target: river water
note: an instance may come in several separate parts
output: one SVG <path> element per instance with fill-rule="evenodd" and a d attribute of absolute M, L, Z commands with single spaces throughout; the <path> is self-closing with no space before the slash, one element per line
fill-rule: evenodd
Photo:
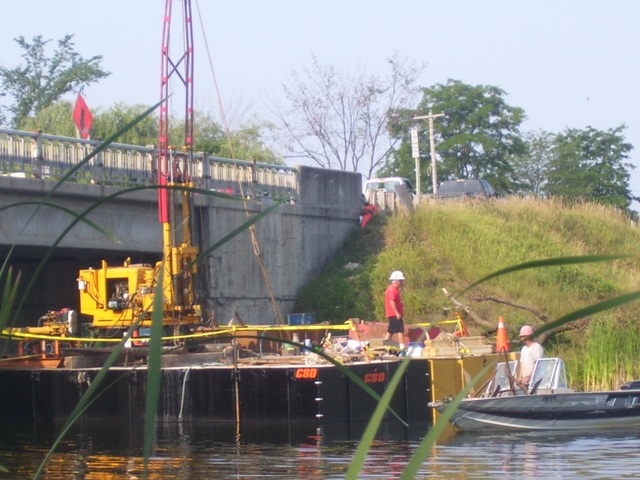
<path fill-rule="evenodd" d="M 223 424 L 159 424 L 149 469 L 151 479 L 343 479 L 362 431 L 349 425 L 322 429 L 273 425 L 248 425 L 241 428 Z M 446 433 L 433 448 L 421 468 L 418 478 L 483 479 L 539 478 L 584 479 L 640 478 L 640 431 L 619 431 L 610 433 L 565 433 L 507 434 L 503 433 L 467 434 Z M 66 436 L 48 463 L 42 479 L 141 479 L 143 467 L 142 453 L 143 435 L 140 427 L 116 424 L 79 424 Z M 3 422 L 0 426 L 0 465 L 9 471 L 0 473 L 0 479 L 26 479 L 32 477 L 60 430 L 60 424 L 21 425 Z M 383 425 L 360 475 L 362 479 L 398 479 L 420 441 L 420 434 L 392 425 Z"/>

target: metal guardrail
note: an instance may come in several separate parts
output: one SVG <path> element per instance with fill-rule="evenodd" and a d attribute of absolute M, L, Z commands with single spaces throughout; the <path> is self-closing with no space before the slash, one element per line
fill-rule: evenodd
<path fill-rule="evenodd" d="M 59 180 L 86 157 L 99 145 L 101 141 L 58 136 L 34 132 L 0 129 L 0 175 L 40 179 Z M 194 152 L 191 176 L 195 184 L 200 188 L 213 189 L 234 194 L 242 193 L 246 196 L 262 196 L 267 195 L 278 198 L 297 198 L 297 169 L 290 167 L 222 158 Z M 156 183 L 156 170 L 157 148 L 112 143 L 78 170 L 68 180 L 80 183 L 94 183 L 117 186 L 127 186 Z"/>

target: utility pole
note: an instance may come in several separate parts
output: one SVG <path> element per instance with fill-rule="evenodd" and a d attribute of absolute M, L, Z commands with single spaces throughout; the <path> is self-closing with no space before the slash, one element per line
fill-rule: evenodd
<path fill-rule="evenodd" d="M 415 163 L 416 191 L 416 198 L 417 206 L 421 204 L 420 172 L 419 147 L 418 136 L 418 132 L 417 128 L 412 128 L 410 132 L 411 134 L 412 155 L 414 159 Z"/>
<path fill-rule="evenodd" d="M 437 179 L 436 164 L 435 151 L 434 128 L 434 118 L 445 116 L 444 113 L 433 114 L 430 110 L 429 114 L 424 116 L 417 116 L 412 118 L 415 120 L 429 119 L 430 146 L 432 179 L 433 193 L 437 193 Z M 420 190 L 420 184 L 418 183 L 417 189 Z M 416 181 L 419 182 L 419 179 Z"/>

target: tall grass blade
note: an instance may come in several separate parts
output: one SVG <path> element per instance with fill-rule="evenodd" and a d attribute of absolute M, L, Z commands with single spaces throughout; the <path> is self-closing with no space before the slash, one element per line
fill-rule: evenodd
<path fill-rule="evenodd" d="M 189 268 L 192 264 L 196 262 L 224 244 L 231 239 L 250 227 L 252 225 L 256 223 L 265 216 L 271 213 L 282 204 L 282 202 L 278 202 L 251 218 L 249 220 L 230 232 L 221 239 L 201 252 L 198 257 L 189 263 L 186 268 Z"/>
<path fill-rule="evenodd" d="M 164 284 L 165 266 L 165 262 L 163 261 L 160 268 L 158 281 L 155 289 L 153 302 L 152 321 L 149 346 L 149 353 L 147 365 L 147 388 L 144 435 L 144 461 L 143 478 L 147 478 L 149 461 L 153 444 L 155 424 L 157 413 L 160 394 L 161 376 L 163 323 L 163 294 L 162 289 Z"/>
<path fill-rule="evenodd" d="M 4 329 L 7 323 L 10 312 L 15 300 L 17 293 L 21 275 L 19 271 L 14 284 L 13 279 L 13 272 L 11 267 L 9 267 L 6 275 L 2 298 L 2 303 L 0 306 L 0 330 Z M 5 275 L 0 275 L 0 280 L 3 276 Z"/>
<path fill-rule="evenodd" d="M 137 190 L 158 188 L 158 186 L 135 187 L 121 190 L 114 194 L 104 197 L 79 214 L 47 201 L 62 184 L 100 152 L 156 109 L 165 100 L 161 100 L 105 140 L 80 162 L 67 172 L 44 197 L 40 202 L 21 202 L 0 208 L 0 210 L 34 203 L 36 207 L 23 226 L 23 230 L 33 219 L 37 211 L 43 206 L 58 208 L 75 217 L 49 248 L 39 263 L 23 293 L 17 312 L 21 309 L 37 277 L 57 246 L 77 223 L 82 222 L 115 241 L 119 241 L 96 224 L 84 218 L 91 212 L 106 202 L 118 196 Z M 154 430 L 159 398 L 161 377 L 162 331 L 163 327 L 162 310 L 163 297 L 161 291 L 155 295 L 152 316 L 151 338 L 149 343 L 148 374 L 145 425 L 144 456 L 144 476 L 147 477 L 149 460 L 154 436 Z M 97 397 L 97 392 L 109 370 L 119 356 L 125 343 L 131 336 L 134 329 L 138 327 L 140 318 L 130 328 L 122 340 L 115 348 L 89 387 L 76 406 L 33 477 L 38 478 L 55 450 L 71 427 Z M 16 298 L 18 283 L 11 285 L 10 266 L 3 294 L 3 302 L 0 308 L 0 327 L 4 328 L 8 320 L 10 311 Z M 203 253 L 202 256 L 223 244 L 278 207 L 278 203 L 254 217 Z M 212 196 L 236 200 L 236 197 L 211 191 L 188 188 L 189 190 Z M 0 279 L 6 270 L 15 245 L 13 245 L 4 260 L 0 273 Z M 164 263 L 161 268 L 159 290 L 163 284 Z M 184 187 L 168 187 L 164 186 L 160 188 L 186 189 Z"/>
<path fill-rule="evenodd" d="M 462 292 L 465 293 L 482 283 L 494 278 L 510 273 L 523 270 L 551 266 L 555 266 L 603 262 L 617 260 L 631 257 L 634 255 L 626 254 L 620 254 L 618 255 L 596 255 L 560 257 L 527 262 L 515 265 L 502 269 L 480 279 L 469 286 Z"/>
<path fill-rule="evenodd" d="M 430 428 L 429 432 L 423 439 L 411 458 L 400 477 L 400 480 L 411 480 L 416 479 L 421 466 L 427 458 L 430 451 L 436 443 L 440 435 L 449 422 L 450 419 L 460 403 L 469 393 L 480 379 L 484 378 L 485 374 L 496 365 L 497 361 L 493 361 L 482 369 L 465 387 L 458 393 L 440 416 L 434 425 Z"/>
<path fill-rule="evenodd" d="M 2 296 L 2 303 L 0 306 L 0 332 L 3 331 L 9 320 L 11 310 L 13 307 L 20 282 L 21 274 L 19 271 L 14 283 L 13 280 L 12 268 L 9 266 L 5 280 L 5 283 Z M 5 342 L 2 349 L 2 356 L 4 357 L 5 350 L 9 344 Z M 0 274 L 0 280 L 4 275 Z"/>
<path fill-rule="evenodd" d="M 88 219 L 84 216 L 80 216 L 75 212 L 63 206 L 54 203 L 43 201 L 23 201 L 0 207 L 0 212 L 4 211 L 4 210 L 21 206 L 35 205 L 39 207 L 44 206 L 60 210 L 66 213 L 72 217 L 81 217 L 77 220 L 83 222 L 88 226 L 94 229 L 111 240 L 117 243 L 121 243 L 117 238 L 94 222 Z"/>
<path fill-rule="evenodd" d="M 104 379 L 112 366 L 118 358 L 125 344 L 132 336 L 133 330 L 137 328 L 142 318 L 142 316 L 135 321 L 127 332 L 123 337 L 122 341 L 118 343 L 103 365 L 100 370 L 87 389 L 70 415 L 67 421 L 44 458 L 33 478 L 35 479 L 39 478 L 46 464 L 63 439 L 65 435 L 95 399 L 98 390 L 101 386 Z"/>
<path fill-rule="evenodd" d="M 318 355 L 338 369 L 341 373 L 375 400 L 379 402 L 383 398 L 376 392 L 355 373 L 334 358 L 323 352 L 313 350 L 312 353 Z M 228 337 L 229 339 L 242 338 L 271 341 L 283 344 L 287 344 L 295 346 L 302 350 L 310 350 L 303 344 L 277 337 L 250 335 L 234 335 Z M 389 405 L 388 410 L 393 416 L 406 426 L 408 425 Z M 225 336 L 220 336 L 219 339 L 225 339 Z"/>
<path fill-rule="evenodd" d="M 612 309 L 633 301 L 640 299 L 640 291 L 636 291 L 603 301 L 575 311 L 568 314 L 548 323 L 543 325 L 536 329 L 536 335 L 556 328 L 571 322 L 577 320 L 608 310 Z"/>
<path fill-rule="evenodd" d="M 138 123 L 152 113 L 157 107 L 161 105 L 164 100 L 162 100 L 143 112 L 102 142 L 77 164 L 73 167 L 57 181 L 53 187 L 45 196 L 42 200 L 43 205 L 48 200 L 59 187 L 77 171 L 89 162 L 94 157 L 99 153 L 104 150 L 119 137 L 134 127 Z M 24 225 L 26 226 L 32 220 L 38 209 L 37 207 Z"/>
<path fill-rule="evenodd" d="M 68 212 L 75 219 L 69 223 L 43 255 L 28 283 L 25 288 L 19 305 L 17 311 L 21 309 L 35 283 L 36 279 L 55 250 L 69 232 L 80 222 L 85 222 L 91 226 L 94 224 L 85 218 L 99 207 L 118 197 L 137 191 L 144 190 L 156 190 L 161 188 L 175 190 L 185 190 L 210 196 L 240 201 L 245 200 L 221 193 L 181 186 L 169 186 L 147 185 L 126 188 L 105 196 L 95 202 L 79 214 L 70 210 L 58 207 Z M 199 255 L 189 266 L 193 263 L 238 234 L 277 208 L 282 203 L 277 203 L 264 211 L 256 215 L 212 246 Z M 95 225 L 96 230 L 102 233 L 107 233 L 102 229 Z M 2 209 L 11 208 L 17 204 L 14 204 L 3 207 Z M 108 238 L 114 238 L 118 243 L 119 241 L 109 234 L 106 234 Z"/>
<path fill-rule="evenodd" d="M 69 210 L 69 212 L 74 218 L 65 228 L 56 239 L 48 248 L 40 260 L 23 292 L 21 299 L 16 311 L 16 319 L 19 312 L 26 301 L 31 290 L 38 276 L 57 247 L 61 243 L 64 238 L 77 224 L 86 219 L 87 215 L 97 208 L 101 205 L 119 196 L 130 192 L 152 188 L 147 186 L 139 186 L 121 190 L 113 194 L 103 197 L 94 203 L 82 212 L 78 214 Z M 9 209 L 14 204 L 4 207 Z M 97 231 L 103 231 L 99 227 Z"/>
<path fill-rule="evenodd" d="M 43 198 L 40 203 L 34 210 L 23 226 L 20 236 L 29 223 L 30 223 L 41 206 L 47 204 L 49 199 L 60 186 L 77 171 L 81 168 L 100 152 L 104 150 L 119 137 L 131 129 L 138 123 L 149 115 L 166 100 L 164 99 L 143 112 L 112 135 L 102 142 L 77 164 L 66 173 Z M 27 287 L 20 303 L 17 309 L 16 315 L 21 310 L 27 295 L 31 288 L 38 274 L 54 250 L 55 246 L 51 246 L 47 251 L 45 255 L 39 264 Z M 3 271 L 12 255 L 15 245 L 12 245 L 4 260 L 2 269 Z M 66 230 L 59 238 L 55 245 L 57 245 L 69 230 Z"/>
<path fill-rule="evenodd" d="M 398 369 L 394 374 L 383 395 L 379 401 L 358 445 L 345 477 L 348 480 L 357 480 L 360 476 L 360 472 L 365 461 L 368 453 L 391 400 L 412 358 L 408 355 L 402 361 Z"/>
<path fill-rule="evenodd" d="M 0 304 L 0 331 L 4 329 L 8 319 L 10 310 L 15 298 L 20 279 L 20 274 L 19 272 L 15 282 L 13 284 L 12 273 L 12 269 L 9 268 L 6 275 L 4 288 L 2 295 L 2 304 Z M 7 469 L 0 464 L 0 472 L 9 473 Z M 4 276 L 0 271 L 0 280 Z M 3 348 L 3 352 L 2 356 L 4 356 L 4 346 Z"/>
<path fill-rule="evenodd" d="M 124 134 L 130 130 L 137 124 L 156 110 L 166 99 L 162 99 L 154 105 L 150 107 L 114 133 L 103 141 L 76 165 L 67 172 L 54 186 L 43 199 L 47 200 L 59 186 L 60 186 L 91 159 L 104 150 L 112 143 Z"/>

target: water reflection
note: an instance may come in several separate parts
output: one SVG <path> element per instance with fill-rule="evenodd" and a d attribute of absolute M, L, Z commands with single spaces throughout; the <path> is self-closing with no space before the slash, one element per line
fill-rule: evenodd
<path fill-rule="evenodd" d="M 343 479 L 364 426 L 335 426 L 318 430 L 314 426 L 270 424 L 231 425 L 159 423 L 149 470 L 151 479 L 270 478 L 287 479 L 310 478 Z M 607 433 L 477 434 L 460 434 L 443 437 L 433 448 L 420 470 L 419 478 L 483 479 L 490 478 L 579 478 L 593 479 L 622 477 L 640 473 L 640 455 L 634 455 L 640 447 L 640 437 L 636 431 Z M 143 434 L 140 425 L 83 423 L 74 428 L 48 463 L 43 479 L 129 479 L 142 478 L 143 463 L 142 456 Z M 62 426 L 53 424 L 21 425 L 3 424 L 0 439 L 0 462 L 10 473 L 0 473 L 2 479 L 31 479 Z M 360 478 L 399 478 L 421 439 L 420 434 L 391 423 L 384 425 L 368 456 Z"/>
<path fill-rule="evenodd" d="M 590 479 L 635 478 L 640 472 L 640 456 L 634 454 L 640 446 L 640 436 L 637 430 L 621 430 L 606 432 L 578 432 L 574 431 L 560 432 L 539 432 L 476 434 L 458 434 L 448 443 L 436 446 L 436 450 L 441 450 L 449 461 L 463 466 L 451 472 L 444 469 L 431 470 L 437 476 L 464 471 L 467 478 L 489 478 L 481 473 L 474 472 L 473 466 L 483 468 L 487 472 L 492 472 L 492 478 L 573 478 Z"/>

